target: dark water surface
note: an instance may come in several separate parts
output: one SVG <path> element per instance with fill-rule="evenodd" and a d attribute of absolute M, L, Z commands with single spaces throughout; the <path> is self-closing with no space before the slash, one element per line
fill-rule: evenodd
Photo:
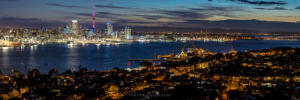
<path fill-rule="evenodd" d="M 30 69 L 36 68 L 40 70 L 42 73 L 46 73 L 53 68 L 55 68 L 62 72 L 80 65 L 89 69 L 102 70 L 108 70 L 117 67 L 122 68 L 126 68 L 128 64 L 128 59 L 152 59 L 156 54 L 160 54 L 179 53 L 183 47 L 185 48 L 194 47 L 203 48 L 213 52 L 226 52 L 230 51 L 232 45 L 236 51 L 240 51 L 258 49 L 278 47 L 282 46 L 291 47 L 300 47 L 300 41 L 284 41 L 262 40 L 240 40 L 232 42 L 205 42 L 201 41 L 185 42 L 155 42 L 143 43 L 137 42 L 121 45 L 112 45 L 108 46 L 104 45 L 99 46 L 95 45 L 83 45 L 71 46 L 67 44 L 48 44 L 28 47 L 22 48 L 0 48 L 0 70 L 4 73 L 9 73 L 11 69 L 16 69 L 22 72 L 26 72 Z M 131 63 L 133 68 L 139 65 L 136 63 Z"/>

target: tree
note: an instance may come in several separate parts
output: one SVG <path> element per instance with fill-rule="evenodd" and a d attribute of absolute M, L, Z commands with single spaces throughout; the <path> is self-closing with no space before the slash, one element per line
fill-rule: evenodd
<path fill-rule="evenodd" d="M 29 71 L 28 74 L 30 77 L 34 78 L 39 77 L 40 73 L 38 69 L 33 69 Z"/>

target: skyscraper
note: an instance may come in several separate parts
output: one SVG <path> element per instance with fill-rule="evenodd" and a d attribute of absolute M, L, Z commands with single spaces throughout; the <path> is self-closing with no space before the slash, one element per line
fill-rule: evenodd
<path fill-rule="evenodd" d="M 72 25 L 71 29 L 73 34 L 78 35 L 80 30 L 78 22 L 78 20 L 72 20 Z"/>
<path fill-rule="evenodd" d="M 131 28 L 126 26 L 124 31 L 126 36 L 126 39 L 129 39 L 127 40 L 132 39 L 131 32 Z"/>
<path fill-rule="evenodd" d="M 66 35 L 72 33 L 72 32 L 69 26 L 66 26 L 64 29 L 64 34 Z"/>
<path fill-rule="evenodd" d="M 88 32 L 88 36 L 90 37 L 94 35 L 94 29 L 93 28 L 89 31 Z"/>
<path fill-rule="evenodd" d="M 113 35 L 113 25 L 108 22 L 106 23 L 107 25 L 107 34 L 109 35 Z"/>

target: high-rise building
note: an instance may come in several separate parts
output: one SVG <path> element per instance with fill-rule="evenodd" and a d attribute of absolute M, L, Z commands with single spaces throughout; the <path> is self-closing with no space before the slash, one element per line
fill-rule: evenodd
<path fill-rule="evenodd" d="M 64 29 L 64 34 L 66 35 L 72 33 L 72 31 L 69 26 L 66 26 Z"/>
<path fill-rule="evenodd" d="M 78 25 L 78 20 L 72 20 L 72 25 L 71 29 L 73 34 L 78 35 L 80 30 L 79 23 Z"/>
<path fill-rule="evenodd" d="M 88 31 L 88 35 L 89 37 L 94 36 L 94 29 L 92 27 L 90 31 Z"/>
<path fill-rule="evenodd" d="M 115 33 L 114 31 L 114 36 L 115 38 L 119 38 L 119 32 L 117 30 Z"/>
<path fill-rule="evenodd" d="M 131 32 L 131 28 L 126 26 L 124 32 L 126 36 L 126 39 L 129 39 L 127 40 L 132 39 Z"/>
<path fill-rule="evenodd" d="M 113 25 L 111 23 L 107 22 L 106 25 L 107 23 L 107 34 L 109 35 L 113 35 Z"/>

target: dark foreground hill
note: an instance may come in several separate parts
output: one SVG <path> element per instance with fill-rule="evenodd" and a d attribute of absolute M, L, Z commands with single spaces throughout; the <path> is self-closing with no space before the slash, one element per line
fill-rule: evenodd
<path fill-rule="evenodd" d="M 275 99 L 288 100 L 295 100 L 300 99 L 300 48 L 286 48 L 282 47 L 278 48 L 251 51 L 245 52 L 232 52 L 221 54 L 211 54 L 204 56 L 192 56 L 183 61 L 177 62 L 167 62 L 159 66 L 153 66 L 149 65 L 143 69 L 137 70 L 127 70 L 115 68 L 109 71 L 89 71 L 84 68 L 74 72 L 69 71 L 59 74 L 57 70 L 53 69 L 47 74 L 40 74 L 37 69 L 30 70 L 26 75 L 22 74 L 18 71 L 12 71 L 11 75 L 0 75 L 0 98 L 5 99 L 26 99 L 58 100 L 62 99 L 75 100 L 109 100 L 113 99 L 134 100 L 211 100 L 222 99 L 245 100 L 271 100 Z"/>

